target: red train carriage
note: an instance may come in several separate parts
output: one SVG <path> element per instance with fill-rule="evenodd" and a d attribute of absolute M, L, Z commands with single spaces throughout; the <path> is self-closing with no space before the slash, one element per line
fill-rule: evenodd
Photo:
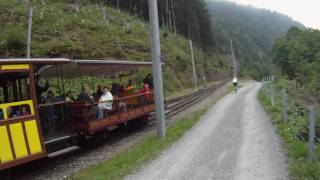
<path fill-rule="evenodd" d="M 41 86 L 37 82 L 39 77 L 52 81 L 64 91 L 66 84 L 76 78 L 81 79 L 81 84 L 86 83 L 82 77 L 95 77 L 99 79 L 106 79 L 116 75 L 122 72 L 136 72 L 141 67 L 146 68 L 151 67 L 152 63 L 146 62 L 123 61 L 111 60 L 80 60 L 58 59 L 0 59 L 0 167 L 0 171 L 44 157 L 48 156 L 53 157 L 72 150 L 76 149 L 75 139 L 88 136 L 93 135 L 99 132 L 134 119 L 144 118 L 154 111 L 153 91 L 141 91 L 129 92 L 122 89 L 113 96 L 113 100 L 106 102 L 95 102 L 89 103 L 75 100 L 70 102 L 65 96 L 55 96 L 51 98 L 47 85 Z M 103 118 L 97 119 L 97 107 L 101 103 L 108 103 L 113 107 L 103 114 Z M 46 100 L 42 99 L 42 91 L 47 95 Z"/>

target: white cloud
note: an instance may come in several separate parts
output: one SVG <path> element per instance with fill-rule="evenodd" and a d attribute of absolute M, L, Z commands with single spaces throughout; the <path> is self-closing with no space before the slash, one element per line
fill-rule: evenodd
<path fill-rule="evenodd" d="M 285 14 L 302 23 L 306 26 L 320 30 L 320 1 L 318 0 L 229 0 L 240 4 L 250 5 L 261 8 L 269 9 L 272 10 Z"/>

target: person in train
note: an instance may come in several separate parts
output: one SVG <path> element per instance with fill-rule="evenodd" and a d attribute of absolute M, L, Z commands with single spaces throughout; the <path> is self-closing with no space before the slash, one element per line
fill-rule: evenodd
<path fill-rule="evenodd" d="M 55 131 L 56 124 L 55 119 L 55 110 L 54 105 L 48 105 L 50 106 L 46 106 L 45 108 L 47 123 L 46 121 L 47 131 L 49 134 L 49 135 L 53 134 Z M 53 92 L 50 89 L 47 93 L 47 99 L 46 97 L 47 104 L 49 104 L 53 103 L 57 101 L 57 99 Z"/>
<path fill-rule="evenodd" d="M 79 96 L 78 97 L 78 101 L 87 103 L 92 104 L 94 103 L 93 97 L 89 95 L 88 89 L 87 85 L 83 85 L 81 89 L 81 92 Z"/>
<path fill-rule="evenodd" d="M 116 82 L 112 83 L 111 91 L 110 91 L 113 96 L 117 96 L 118 98 L 121 97 L 122 97 L 123 90 L 123 86 L 118 83 L 114 83 Z"/>
<path fill-rule="evenodd" d="M 146 82 L 144 82 L 144 84 L 142 88 L 139 92 L 141 94 L 142 94 L 144 95 L 140 98 L 142 98 L 142 102 L 144 102 L 141 104 L 149 104 L 149 102 L 148 102 L 150 98 L 150 88 L 148 83 Z"/>
<path fill-rule="evenodd" d="M 7 109 L 7 113 L 9 118 L 15 118 L 21 116 L 21 113 L 17 107 L 8 107 Z"/>
<path fill-rule="evenodd" d="M 70 90 L 66 92 L 68 93 L 65 94 L 65 100 L 67 103 L 76 101 L 76 100 L 73 95 L 71 91 Z"/>
<path fill-rule="evenodd" d="M 129 80 L 127 85 L 124 89 L 126 92 L 130 93 L 134 92 L 136 88 L 135 85 L 134 85 L 132 80 Z"/>
<path fill-rule="evenodd" d="M 107 111 L 111 111 L 112 109 L 112 104 L 113 96 L 106 86 L 104 86 L 103 89 L 103 95 L 100 97 L 98 107 L 98 120 L 102 120 L 104 117 L 104 112 Z"/>
<path fill-rule="evenodd" d="M 3 120 L 4 120 L 4 115 L 2 109 L 0 109 L 0 121 Z"/>
<path fill-rule="evenodd" d="M 46 102 L 49 103 L 53 103 L 57 101 L 57 99 L 53 92 L 50 90 L 47 92 Z"/>
<path fill-rule="evenodd" d="M 103 94 L 103 89 L 101 85 L 98 85 L 97 88 L 96 92 L 94 96 L 95 97 L 95 101 L 98 101 Z"/>
<path fill-rule="evenodd" d="M 30 108 L 27 106 L 23 106 L 22 109 L 22 116 L 26 116 L 30 115 Z"/>
<path fill-rule="evenodd" d="M 149 88 L 153 89 L 153 79 L 150 73 L 148 73 L 148 75 L 144 78 L 143 83 L 145 83 L 149 85 Z"/>
<path fill-rule="evenodd" d="M 41 79 L 41 78 L 40 74 L 36 74 L 35 77 L 35 86 L 37 101 L 40 105 L 41 104 L 45 102 L 44 97 L 42 95 L 45 91 L 46 93 L 49 88 L 49 84 L 47 80 L 46 83 L 44 87 L 40 85 Z"/>

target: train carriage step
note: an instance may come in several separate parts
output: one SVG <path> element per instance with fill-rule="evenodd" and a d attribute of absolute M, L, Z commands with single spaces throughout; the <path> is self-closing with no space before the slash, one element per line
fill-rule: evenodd
<path fill-rule="evenodd" d="M 63 141 L 71 139 L 73 137 L 70 135 L 66 135 L 68 136 L 59 137 L 49 140 L 45 142 L 45 145 L 51 144 Z"/>
<path fill-rule="evenodd" d="M 79 148 L 78 146 L 72 146 L 70 147 L 69 147 L 65 149 L 60 150 L 49 154 L 48 155 L 49 158 L 54 158 L 67 153 L 80 149 Z"/>

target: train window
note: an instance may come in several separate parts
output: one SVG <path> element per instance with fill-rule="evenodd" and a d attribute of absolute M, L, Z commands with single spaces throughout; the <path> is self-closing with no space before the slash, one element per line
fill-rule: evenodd
<path fill-rule="evenodd" d="M 31 114 L 30 108 L 29 105 L 20 105 L 22 106 L 17 106 L 9 107 L 7 108 L 7 112 L 8 118 L 14 118 L 23 116 L 27 116 Z"/>
<path fill-rule="evenodd" d="M 3 103 L 7 103 L 23 101 L 31 99 L 30 98 L 28 73 L 24 73 L 19 72 L 15 73 L 9 73 L 1 74 L 0 79 L 0 102 Z"/>

